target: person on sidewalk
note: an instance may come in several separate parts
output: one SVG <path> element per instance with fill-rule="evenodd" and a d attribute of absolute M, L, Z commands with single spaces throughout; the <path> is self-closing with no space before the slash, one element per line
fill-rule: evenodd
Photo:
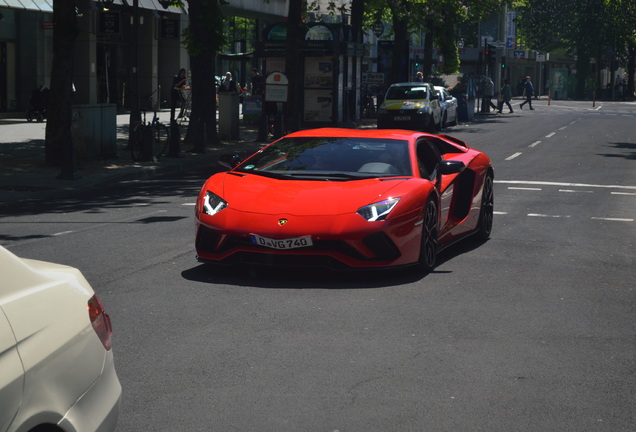
<path fill-rule="evenodd" d="M 527 75 L 526 80 L 526 81 L 524 85 L 524 89 L 523 94 L 525 96 L 526 100 L 520 104 L 520 109 L 523 109 L 523 105 L 528 104 L 530 108 L 530 110 L 535 110 L 532 106 L 532 98 L 534 94 L 534 90 L 533 85 L 531 81 L 531 77 Z"/>
<path fill-rule="evenodd" d="M 187 80 L 186 75 L 186 69 L 182 68 L 177 74 L 173 76 L 171 91 L 171 110 L 170 119 L 171 125 L 175 118 L 175 114 L 177 103 L 180 107 L 180 111 L 179 118 L 183 116 L 185 105 L 185 100 L 181 92 L 184 87 Z"/>
<path fill-rule="evenodd" d="M 500 90 L 500 99 L 498 109 L 498 113 L 502 113 L 504 102 L 508 106 L 510 114 L 514 112 L 510 102 L 512 98 L 512 91 L 507 79 L 504 79 L 502 88 Z"/>
<path fill-rule="evenodd" d="M 218 90 L 220 92 L 237 92 L 239 91 L 237 85 L 232 76 L 231 72 L 227 71 L 229 72 L 226 72 L 225 77 L 221 83 Z"/>
<path fill-rule="evenodd" d="M 490 108 L 497 110 L 497 106 L 491 101 L 494 95 L 494 83 L 490 78 L 486 76 L 483 81 L 484 91 L 483 112 L 490 112 Z"/>

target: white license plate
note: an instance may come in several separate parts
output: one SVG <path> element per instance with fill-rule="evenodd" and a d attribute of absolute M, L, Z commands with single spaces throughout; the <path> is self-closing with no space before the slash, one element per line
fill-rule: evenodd
<path fill-rule="evenodd" d="M 393 119 L 396 121 L 410 121 L 411 119 L 411 117 L 409 116 L 397 116 Z"/>
<path fill-rule="evenodd" d="M 312 240 L 310 236 L 306 236 L 294 238 L 284 239 L 273 239 L 265 237 L 260 236 L 255 234 L 251 234 L 251 239 L 254 244 L 270 248 L 281 250 L 285 250 L 298 248 L 309 247 L 313 245 Z"/>

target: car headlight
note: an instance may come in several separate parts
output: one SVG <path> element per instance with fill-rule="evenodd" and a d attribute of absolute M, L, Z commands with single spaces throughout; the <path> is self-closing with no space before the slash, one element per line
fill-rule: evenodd
<path fill-rule="evenodd" d="M 202 211 L 204 214 L 213 215 L 219 212 L 227 207 L 228 203 L 219 196 L 210 191 L 207 191 L 204 197 Z"/>
<path fill-rule="evenodd" d="M 392 198 L 365 206 L 358 209 L 357 213 L 368 221 L 385 220 L 388 215 L 399 201 L 402 198 L 396 197 Z"/>

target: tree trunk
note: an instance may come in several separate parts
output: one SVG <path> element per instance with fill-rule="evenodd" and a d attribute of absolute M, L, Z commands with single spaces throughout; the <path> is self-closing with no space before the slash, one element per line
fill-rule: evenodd
<path fill-rule="evenodd" d="M 76 2 L 55 0 L 53 4 L 53 21 L 54 25 L 53 42 L 53 53 L 50 88 L 45 137 L 45 161 L 47 165 L 59 166 L 62 161 L 62 154 L 67 158 L 73 156 L 71 132 L 72 112 L 73 80 L 73 70 L 75 41 L 78 34 L 76 12 Z M 65 160 L 64 162 L 72 163 L 72 161 Z"/>
<path fill-rule="evenodd" d="M 300 129 L 301 114 L 302 78 L 298 75 L 302 69 L 298 67 L 298 43 L 300 35 L 301 14 L 305 8 L 305 4 L 304 0 L 291 0 L 289 3 L 287 27 L 285 73 L 289 83 L 288 88 L 288 101 L 286 105 L 285 113 L 288 132 L 296 131 Z"/>
<path fill-rule="evenodd" d="M 408 53 L 409 45 L 407 20 L 401 12 L 397 14 L 395 10 L 393 16 L 394 42 L 389 80 L 388 85 L 400 82 L 411 81 L 409 74 L 409 57 Z"/>
<path fill-rule="evenodd" d="M 191 67 L 192 92 L 190 121 L 184 141 L 192 146 L 192 150 L 197 153 L 205 153 L 206 144 L 217 142 L 216 96 L 215 67 L 216 51 L 214 47 L 218 38 L 216 27 L 220 25 L 220 13 L 218 2 L 214 0 L 200 1 L 188 1 L 190 19 L 189 36 L 192 44 L 189 48 Z M 214 17 L 219 21 L 213 22 L 207 17 Z"/>

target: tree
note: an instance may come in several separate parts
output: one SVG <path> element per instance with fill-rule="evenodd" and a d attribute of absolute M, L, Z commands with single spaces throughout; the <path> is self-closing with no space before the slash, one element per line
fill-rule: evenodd
<path fill-rule="evenodd" d="M 298 76 L 297 57 L 298 59 L 298 43 L 301 32 L 301 16 L 306 10 L 306 2 L 303 0 L 291 0 L 289 3 L 287 27 L 285 72 L 289 83 L 288 85 L 289 95 L 286 110 L 287 124 L 290 131 L 297 131 L 300 127 L 300 120 L 299 115 L 301 103 L 299 99 L 301 92 L 302 78 Z"/>
<path fill-rule="evenodd" d="M 225 41 L 223 30 L 223 16 L 221 12 L 221 6 L 227 3 L 223 0 L 188 0 L 189 9 L 190 25 L 184 32 L 184 43 L 190 56 L 191 62 L 192 88 L 192 108 L 189 125 L 185 141 L 192 143 L 194 151 L 200 153 L 204 152 L 206 143 L 217 141 L 215 63 L 217 53 Z M 175 0 L 172 4 L 180 4 L 180 0 Z"/>
<path fill-rule="evenodd" d="M 636 6 L 632 0 L 520 0 L 515 3 L 518 13 L 520 29 L 529 46 L 544 51 L 563 49 L 577 56 L 576 65 L 577 75 L 576 98 L 588 97 L 586 83 L 592 74 L 591 59 L 595 58 L 599 64 L 604 59 L 610 70 L 615 71 L 618 63 L 616 62 L 622 55 L 628 66 L 634 62 L 635 43 L 634 24 L 636 20 Z M 633 67 L 630 76 L 633 76 Z"/>
<path fill-rule="evenodd" d="M 63 162 L 68 165 L 65 171 L 72 170 L 73 158 L 73 148 L 71 132 L 72 112 L 74 50 L 76 39 L 79 33 L 76 13 L 79 6 L 79 1 L 61 0 L 55 0 L 53 4 L 53 21 L 54 25 L 53 40 L 53 55 L 50 86 L 49 103 L 47 110 L 47 121 L 45 135 L 45 161 L 47 165 L 58 166 Z M 68 172 L 63 172 L 60 177 L 67 177 Z"/>

